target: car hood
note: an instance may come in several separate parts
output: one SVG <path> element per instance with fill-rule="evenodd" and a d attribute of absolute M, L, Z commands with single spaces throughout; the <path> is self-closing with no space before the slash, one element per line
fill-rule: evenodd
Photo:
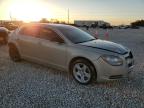
<path fill-rule="evenodd" d="M 108 51 L 120 54 L 123 54 L 121 55 L 128 53 L 128 49 L 125 47 L 119 44 L 112 42 L 98 39 L 96 40 L 82 43 L 78 43 L 81 45 L 85 46 L 99 49 Z"/>

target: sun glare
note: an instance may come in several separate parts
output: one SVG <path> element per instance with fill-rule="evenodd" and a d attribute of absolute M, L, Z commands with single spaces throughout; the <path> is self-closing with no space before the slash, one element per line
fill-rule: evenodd
<path fill-rule="evenodd" d="M 51 10 L 50 7 L 51 9 L 50 5 L 49 7 L 44 4 L 45 3 L 39 2 L 34 1 L 36 2 L 26 2 L 22 1 L 24 2 L 18 2 L 12 3 L 11 8 L 10 6 L 10 11 L 11 17 L 16 18 L 14 19 L 22 20 L 27 22 L 32 21 L 37 21 L 41 19 L 42 18 L 48 18 L 48 19 L 52 18 L 53 14 L 52 16 Z"/>

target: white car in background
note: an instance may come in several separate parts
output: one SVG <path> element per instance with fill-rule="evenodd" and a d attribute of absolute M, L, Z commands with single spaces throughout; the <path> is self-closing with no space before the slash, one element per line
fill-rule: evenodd
<path fill-rule="evenodd" d="M 67 25 L 57 24 L 51 24 L 36 23 L 32 24 L 27 24 L 20 27 L 10 34 L 8 45 L 9 45 L 9 52 L 10 58 L 14 61 L 20 61 L 21 59 L 25 59 L 33 61 L 37 63 L 48 65 L 70 72 L 72 75 L 76 80 L 77 81 L 82 84 L 87 84 L 91 82 L 93 80 L 101 81 L 108 80 L 113 80 L 121 78 L 128 77 L 133 67 L 134 61 L 132 52 L 127 48 L 119 44 L 113 43 L 113 42 L 96 39 L 94 37 L 87 33 L 75 27 Z"/>

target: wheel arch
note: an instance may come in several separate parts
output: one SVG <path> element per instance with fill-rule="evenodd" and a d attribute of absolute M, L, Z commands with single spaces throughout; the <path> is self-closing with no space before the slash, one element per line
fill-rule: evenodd
<path fill-rule="evenodd" d="M 21 56 L 18 49 L 17 48 L 17 47 L 14 43 L 10 42 L 9 44 L 8 42 L 9 50 L 9 55 L 12 61 L 16 62 L 21 61 Z"/>
<path fill-rule="evenodd" d="M 11 42 L 10 43 L 9 41 L 8 46 L 12 46 L 10 45 L 15 46 L 16 46 L 15 43 Z"/>
<path fill-rule="evenodd" d="M 79 56 L 77 57 L 75 57 L 71 59 L 68 65 L 68 69 L 70 70 L 71 69 L 71 65 L 74 61 L 78 59 L 82 59 L 88 61 L 93 67 L 95 71 L 97 77 L 97 72 L 95 67 L 93 63 L 92 64 L 91 60 L 87 59 L 89 58 Z"/>
<path fill-rule="evenodd" d="M 9 42 L 8 45 L 8 47 L 13 46 L 11 47 L 16 47 L 20 55 L 21 55 L 21 51 L 18 45 L 16 44 L 18 43 L 13 42 Z"/>
<path fill-rule="evenodd" d="M 19 48 L 16 42 L 8 42 L 8 46 L 11 47 L 9 46 L 13 46 L 16 47 L 19 51 Z"/>

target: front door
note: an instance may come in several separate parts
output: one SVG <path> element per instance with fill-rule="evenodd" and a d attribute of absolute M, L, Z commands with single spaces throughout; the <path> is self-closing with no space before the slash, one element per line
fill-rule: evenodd
<path fill-rule="evenodd" d="M 44 61 L 49 63 L 50 64 L 58 66 L 62 68 L 64 68 L 66 65 L 66 58 L 67 60 L 66 53 L 66 48 L 67 46 L 63 39 L 59 36 L 56 32 L 49 28 L 41 28 L 40 32 L 40 36 L 41 42 L 40 41 L 41 49 L 41 56 Z"/>

